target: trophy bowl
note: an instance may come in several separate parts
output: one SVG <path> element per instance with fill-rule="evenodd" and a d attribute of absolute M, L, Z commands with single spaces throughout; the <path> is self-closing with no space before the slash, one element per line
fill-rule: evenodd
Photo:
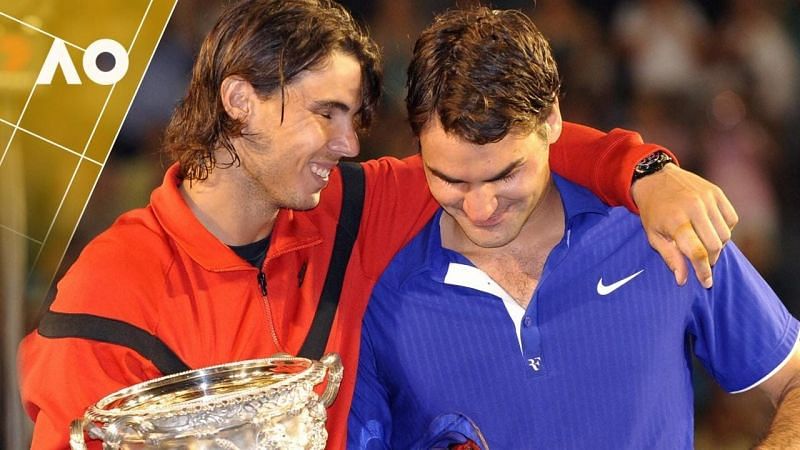
<path fill-rule="evenodd" d="M 324 449 L 327 440 L 326 409 L 334 400 L 342 377 L 342 366 L 338 355 L 334 353 L 323 356 L 320 361 L 278 354 L 268 358 L 235 362 L 183 372 L 143 382 L 120 390 L 105 397 L 87 409 L 84 417 L 72 421 L 70 433 L 70 445 L 73 450 L 86 450 L 85 435 L 102 441 L 104 449 L 148 449 L 152 448 L 204 450 L 269 449 Z M 325 380 L 327 372 L 327 383 L 321 396 L 313 388 Z"/>

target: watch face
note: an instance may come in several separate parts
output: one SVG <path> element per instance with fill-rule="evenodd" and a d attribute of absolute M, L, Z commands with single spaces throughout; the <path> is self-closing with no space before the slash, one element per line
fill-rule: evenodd
<path fill-rule="evenodd" d="M 636 180 L 642 177 L 656 172 L 662 169 L 666 164 L 674 162 L 673 159 L 666 153 L 661 150 L 646 157 L 637 164 L 634 170 L 633 180 Z"/>

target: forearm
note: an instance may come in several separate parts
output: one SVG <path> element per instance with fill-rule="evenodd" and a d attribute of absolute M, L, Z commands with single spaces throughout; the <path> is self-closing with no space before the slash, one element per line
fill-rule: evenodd
<path fill-rule="evenodd" d="M 150 361 L 127 349 L 107 343 L 75 338 L 56 339 L 46 338 L 35 332 L 25 338 L 20 347 L 20 392 L 23 405 L 35 423 L 31 448 L 35 450 L 67 449 L 71 421 L 82 417 L 89 406 L 104 396 L 121 388 L 160 375 Z M 92 445 L 88 448 L 100 448 Z"/>
<path fill-rule="evenodd" d="M 776 413 L 773 419 L 766 437 L 755 447 L 758 449 L 777 449 L 800 448 L 800 386 L 796 386 L 787 392 L 777 406 Z"/>

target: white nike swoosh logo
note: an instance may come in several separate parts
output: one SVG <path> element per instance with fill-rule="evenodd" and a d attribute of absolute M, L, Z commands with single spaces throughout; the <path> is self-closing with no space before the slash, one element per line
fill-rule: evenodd
<path fill-rule="evenodd" d="M 645 270 L 643 269 L 627 277 L 620 280 L 609 285 L 605 285 L 604 286 L 602 276 L 599 280 L 597 286 L 597 293 L 603 296 L 607 295 L 611 293 L 630 281 L 634 278 L 641 274 Z"/>

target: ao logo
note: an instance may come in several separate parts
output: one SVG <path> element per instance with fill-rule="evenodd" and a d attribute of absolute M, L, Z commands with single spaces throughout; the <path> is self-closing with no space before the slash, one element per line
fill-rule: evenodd
<path fill-rule="evenodd" d="M 82 63 L 84 71 L 87 77 L 96 84 L 109 85 L 116 83 L 124 76 L 128 69 L 128 55 L 124 47 L 116 41 L 109 39 L 99 39 L 88 46 L 84 53 Z M 52 45 L 35 84 L 49 85 L 52 81 L 57 67 L 60 67 L 68 84 L 81 84 L 81 80 L 69 55 L 64 41 L 56 38 Z M 109 53 L 114 57 L 115 63 L 113 69 L 104 71 L 97 67 L 97 57 L 103 53 Z"/>

